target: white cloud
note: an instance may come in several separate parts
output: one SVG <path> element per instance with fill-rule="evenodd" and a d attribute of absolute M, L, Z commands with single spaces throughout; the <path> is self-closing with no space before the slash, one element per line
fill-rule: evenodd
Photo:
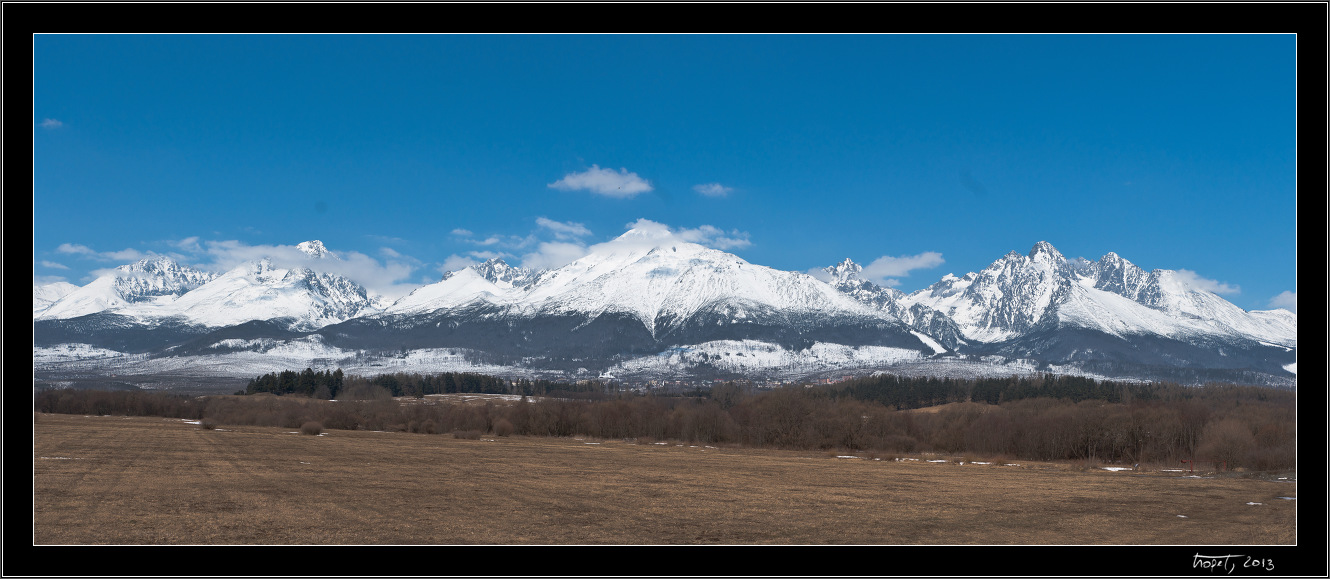
<path fill-rule="evenodd" d="M 687 228 L 673 229 L 666 225 L 642 217 L 635 222 L 624 225 L 627 229 L 635 230 L 638 234 L 637 238 L 646 243 L 655 244 L 670 240 L 693 243 L 717 249 L 725 250 L 752 246 L 748 233 L 734 230 L 727 233 L 717 227 L 706 225 L 691 229 Z M 616 240 L 615 243 L 625 244 L 635 242 L 632 240 Z"/>
<path fill-rule="evenodd" d="M 200 238 L 196 236 L 192 236 L 187 238 L 169 243 L 182 250 L 193 253 L 198 253 L 203 251 L 203 250 L 199 243 Z"/>
<path fill-rule="evenodd" d="M 703 195 L 716 197 L 719 196 L 725 196 L 733 190 L 731 187 L 726 187 L 718 183 L 708 183 L 693 186 L 693 190 Z"/>
<path fill-rule="evenodd" d="M 451 231 L 452 236 L 453 235 L 468 237 L 474 234 L 469 230 L 460 228 L 457 228 Z"/>
<path fill-rule="evenodd" d="M 1184 269 L 1180 269 L 1175 271 L 1177 279 L 1190 288 L 1206 291 L 1217 294 L 1236 294 L 1241 292 L 1239 286 L 1232 286 L 1221 282 L 1200 277 L 1196 272 Z"/>
<path fill-rule="evenodd" d="M 536 251 L 522 256 L 521 267 L 537 269 L 548 269 L 560 267 L 588 254 L 588 248 L 581 243 L 557 242 L 543 242 L 538 245 Z"/>
<path fill-rule="evenodd" d="M 439 273 L 445 273 L 460 270 L 472 266 L 477 265 L 481 262 L 466 257 L 453 254 L 446 258 L 439 268 Z"/>
<path fill-rule="evenodd" d="M 63 123 L 57 119 L 46 118 L 38 125 L 42 128 L 50 130 L 57 129 L 63 127 Z"/>
<path fill-rule="evenodd" d="M 1284 291 L 1270 300 L 1269 307 L 1274 308 L 1283 308 L 1296 313 L 1297 311 L 1297 296 L 1296 292 Z"/>
<path fill-rule="evenodd" d="M 588 190 L 594 193 L 611 197 L 625 198 L 654 190 L 649 182 L 622 167 L 618 173 L 611 169 L 602 169 L 593 164 L 592 168 L 580 173 L 570 173 L 554 183 L 550 183 L 547 187 L 563 190 Z"/>
<path fill-rule="evenodd" d="M 60 263 L 43 260 L 39 263 L 43 266 L 49 268 L 67 270 L 70 268 Z"/>
<path fill-rule="evenodd" d="M 61 253 L 87 255 L 96 255 L 95 251 L 83 245 L 64 243 L 57 247 L 56 251 Z"/>
<path fill-rule="evenodd" d="M 894 280 L 888 281 L 887 278 L 900 277 L 908 277 L 910 271 L 917 269 L 929 269 L 941 265 L 944 261 L 941 254 L 937 252 L 925 252 L 912 256 L 886 256 L 880 257 L 864 267 L 861 276 L 889 286 L 900 284 Z"/>
<path fill-rule="evenodd" d="M 126 249 L 117 251 L 103 252 L 98 252 L 84 245 L 64 243 L 58 246 L 56 252 L 82 256 L 101 261 L 110 261 L 133 262 L 155 254 L 151 253 L 145 253 L 132 249 Z"/>
<path fill-rule="evenodd" d="M 379 250 L 380 254 L 384 255 L 385 257 L 392 258 L 401 258 L 402 254 L 391 248 L 387 247 L 381 247 Z"/>
<path fill-rule="evenodd" d="M 548 229 L 559 239 L 564 240 L 591 235 L 591 231 L 581 223 L 567 222 L 559 222 L 543 217 L 539 217 L 536 221 L 538 226 Z"/>
<path fill-rule="evenodd" d="M 488 260 L 496 258 L 503 258 L 512 257 L 512 254 L 505 252 L 477 251 L 472 251 L 467 254 L 473 258 L 481 260 Z"/>
<path fill-rule="evenodd" d="M 690 242 L 722 250 L 747 248 L 752 245 L 747 232 L 741 232 L 737 230 L 732 230 L 728 234 L 722 230 L 710 225 L 703 225 L 695 229 L 680 229 L 675 232 L 680 238 Z"/>

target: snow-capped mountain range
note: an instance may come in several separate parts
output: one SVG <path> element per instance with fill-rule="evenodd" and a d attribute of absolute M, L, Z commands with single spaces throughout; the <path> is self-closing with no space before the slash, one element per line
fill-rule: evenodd
<path fill-rule="evenodd" d="M 910 295 L 860 278 L 862 267 L 847 259 L 815 276 L 754 265 L 732 254 L 680 240 L 667 231 L 639 227 L 591 249 L 587 256 L 553 270 L 514 268 L 498 258 L 456 271 L 391 303 L 342 276 L 318 271 L 318 263 L 339 258 L 316 240 L 296 246 L 311 259 L 292 267 L 261 258 L 220 274 L 200 271 L 159 256 L 118 268 L 80 288 L 69 284 L 34 287 L 35 361 L 48 349 L 78 344 L 159 359 L 272 350 L 278 343 L 314 345 L 310 360 L 401 355 L 405 352 L 466 351 L 498 367 L 631 373 L 770 373 L 804 367 L 826 372 L 891 370 L 910 365 L 932 368 L 971 363 L 1016 364 L 1043 370 L 1145 378 L 1177 376 L 1292 383 L 1296 366 L 1296 315 L 1285 310 L 1245 311 L 1210 292 L 1189 286 L 1177 271 L 1145 271 L 1112 252 L 1095 261 L 1065 258 L 1050 243 L 1038 242 L 1027 254 L 1009 253 L 979 272 L 947 277 Z M 719 352 L 728 348 L 747 362 L 727 365 Z"/>

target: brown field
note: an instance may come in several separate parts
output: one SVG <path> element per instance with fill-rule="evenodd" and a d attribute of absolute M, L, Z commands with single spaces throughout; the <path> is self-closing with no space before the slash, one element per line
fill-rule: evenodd
<path fill-rule="evenodd" d="M 1010 466 L 836 458 L 837 454 L 598 440 L 482 436 L 477 441 L 442 435 L 333 430 L 313 437 L 282 428 L 221 426 L 209 431 L 177 419 L 41 414 L 34 423 L 34 545 L 383 544 L 473 544 L 788 545 L 811 544 L 888 545 L 1287 545 L 1296 543 L 1296 499 L 1296 484 L 1231 475 L 1188 479 L 1184 473 L 1131 473 L 1045 464 Z"/>

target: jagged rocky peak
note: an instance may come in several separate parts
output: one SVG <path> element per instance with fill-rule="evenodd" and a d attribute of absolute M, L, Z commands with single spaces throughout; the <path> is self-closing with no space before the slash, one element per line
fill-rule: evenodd
<path fill-rule="evenodd" d="M 313 240 L 300 243 L 296 246 L 303 253 L 313 258 L 320 259 L 324 258 L 339 259 L 336 255 L 326 248 L 320 240 Z"/>
<path fill-rule="evenodd" d="M 838 264 L 823 269 L 830 277 L 830 282 L 834 285 L 850 282 L 858 281 L 860 272 L 862 272 L 862 267 L 847 257 L 845 260 Z"/>
<path fill-rule="evenodd" d="M 134 263 L 120 266 L 116 268 L 127 272 L 150 273 L 168 273 L 181 271 L 182 267 L 169 257 L 159 255 L 155 255 L 140 260 Z"/>
<path fill-rule="evenodd" d="M 1033 246 L 1028 255 L 1030 259 L 1038 261 L 1044 261 L 1048 263 L 1059 264 L 1063 263 L 1067 260 L 1060 252 L 1049 243 L 1045 241 L 1039 241 Z"/>
<path fill-rule="evenodd" d="M 507 264 L 502 258 L 496 257 L 471 267 L 477 273 L 492 283 L 504 287 L 522 287 L 530 284 L 537 272 L 527 268 L 514 267 Z M 444 279 L 451 277 L 446 274 Z"/>

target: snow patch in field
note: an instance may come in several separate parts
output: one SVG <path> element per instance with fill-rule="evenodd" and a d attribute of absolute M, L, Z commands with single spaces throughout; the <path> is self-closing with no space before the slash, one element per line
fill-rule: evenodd
<path fill-rule="evenodd" d="M 1290 364 L 1282 366 L 1284 369 L 1296 375 L 1297 371 L 1296 370 L 1297 363 L 1295 362 Z"/>
<path fill-rule="evenodd" d="M 1132 470 L 1132 467 L 1102 467 L 1103 470 L 1112 471 L 1117 471 Z"/>
<path fill-rule="evenodd" d="M 777 344 L 753 340 L 718 340 L 695 345 L 672 348 L 655 355 L 636 358 L 619 363 L 608 370 L 612 375 L 631 374 L 675 375 L 685 374 L 694 367 L 704 364 L 726 371 L 747 374 L 779 373 L 789 375 L 804 375 L 830 371 L 845 371 L 857 368 L 873 368 L 920 360 L 920 351 L 878 346 L 850 346 L 818 342 L 803 350 L 788 350 Z"/>
<path fill-rule="evenodd" d="M 93 360 L 131 356 L 125 353 L 81 343 L 70 343 L 47 347 L 33 347 L 34 364 L 87 360 Z M 146 358 L 146 356 L 133 356 L 137 358 Z"/>

